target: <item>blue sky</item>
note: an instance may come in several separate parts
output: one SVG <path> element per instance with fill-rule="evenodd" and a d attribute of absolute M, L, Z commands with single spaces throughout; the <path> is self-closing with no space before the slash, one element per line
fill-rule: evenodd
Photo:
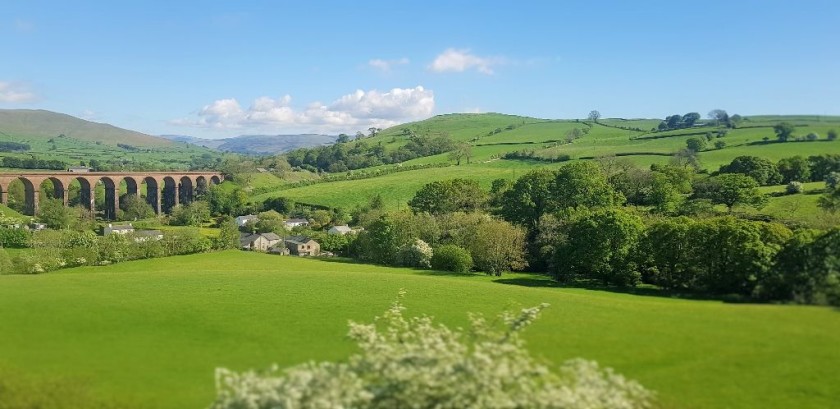
<path fill-rule="evenodd" d="M 741 114 L 840 114 L 840 1 L 678 1 L 412 2 L 191 2 L 187 1 L 101 2 L 77 1 L 60 2 L 0 0 L 0 108 L 48 109 L 153 134 L 183 134 L 213 138 L 257 133 L 348 132 L 454 112 L 499 112 L 547 118 L 581 118 L 594 108 L 607 117 L 653 117 L 718 108 Z"/>

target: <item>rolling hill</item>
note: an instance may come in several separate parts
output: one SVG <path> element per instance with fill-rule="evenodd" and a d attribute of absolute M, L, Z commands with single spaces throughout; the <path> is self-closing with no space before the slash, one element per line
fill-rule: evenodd
<path fill-rule="evenodd" d="M 216 139 L 200 138 L 182 135 L 160 135 L 164 138 L 226 152 L 256 155 L 274 154 L 287 152 L 299 148 L 305 148 L 330 144 L 336 141 L 336 136 L 316 134 L 293 134 L 288 135 L 242 135 L 230 138 Z"/>
<path fill-rule="evenodd" d="M 0 135 L 13 136 L 21 138 L 54 138 L 60 135 L 84 141 L 97 142 L 114 146 L 120 143 L 138 147 L 163 147 L 172 146 L 173 142 L 166 139 L 116 127 L 108 124 L 88 121 L 65 114 L 42 110 L 31 110 L 18 109 L 14 110 L 0 110 Z"/>

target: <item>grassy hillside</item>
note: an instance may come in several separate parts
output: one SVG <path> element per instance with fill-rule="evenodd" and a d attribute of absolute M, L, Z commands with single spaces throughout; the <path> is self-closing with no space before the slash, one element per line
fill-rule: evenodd
<path fill-rule="evenodd" d="M 15 142 L 30 145 L 30 150 L 14 152 L 0 152 L 0 158 L 4 157 L 29 158 L 33 155 L 39 159 L 60 160 L 69 165 L 77 165 L 83 161 L 87 164 L 92 159 L 117 166 L 138 169 L 148 168 L 153 169 L 186 168 L 194 160 L 203 157 L 208 160 L 219 157 L 219 153 L 207 148 L 169 140 L 119 128 L 106 124 L 91 122 L 63 114 L 39 110 L 0 110 L 0 142 Z M 0 172 L 11 170 L 0 168 Z"/>
<path fill-rule="evenodd" d="M 165 147 L 174 145 L 172 141 L 162 138 L 120 128 L 107 124 L 88 121 L 65 114 L 42 110 L 18 110 L 0 110 L 0 133 L 8 135 L 14 135 L 25 138 L 53 138 L 61 135 L 78 140 L 92 142 L 100 142 L 104 144 L 115 146 L 119 143 L 140 147 Z"/>
<path fill-rule="evenodd" d="M 482 276 L 449 276 L 426 272 L 231 251 L 68 270 L 37 276 L 0 276 L 0 371 L 45 380 L 58 375 L 88 384 L 97 397 L 115 402 L 117 407 L 174 408 L 206 406 L 213 396 L 213 369 L 219 365 L 239 369 L 267 367 L 272 362 L 289 365 L 310 360 L 341 360 L 354 350 L 345 337 L 347 319 L 367 321 L 384 310 L 400 288 L 407 289 L 409 314 L 430 314 L 448 325 L 465 325 L 467 311 L 495 314 L 509 305 L 531 306 L 545 301 L 552 305 L 526 335 L 532 353 L 556 364 L 574 356 L 594 359 L 636 379 L 657 392 L 667 408 L 755 408 L 778 407 L 823 408 L 832 406 L 840 390 L 834 376 L 840 355 L 840 314 L 828 308 L 789 306 L 727 304 L 552 287 L 552 283 L 539 276 L 513 274 L 498 278 Z"/>
<path fill-rule="evenodd" d="M 452 138 L 472 145 L 471 163 L 458 166 L 438 167 L 394 173 L 359 180 L 331 182 L 300 187 L 277 184 L 273 190 L 265 189 L 251 199 L 258 201 L 275 196 L 287 196 L 301 202 L 349 209 L 364 203 L 377 194 L 382 195 L 387 206 L 392 208 L 403 206 L 421 186 L 428 182 L 459 177 L 477 179 L 487 188 L 495 178 L 514 178 L 538 167 L 557 167 L 562 163 L 533 160 L 514 160 L 500 159 L 506 152 L 531 151 L 536 158 L 553 158 L 564 155 L 573 160 L 586 160 L 611 155 L 622 156 L 641 167 L 648 167 L 654 163 L 667 163 L 677 151 L 684 149 L 689 138 L 705 138 L 707 131 L 717 135 L 719 129 L 712 126 L 653 133 L 649 131 L 660 122 L 654 119 L 605 119 L 595 123 L 572 120 L 549 120 L 492 113 L 488 114 L 460 114 L 442 115 L 423 121 L 401 125 L 384 130 L 377 136 L 363 139 L 370 145 L 381 144 L 388 150 L 395 149 L 409 141 L 408 133 L 433 136 L 448 135 Z M 796 155 L 807 156 L 828 153 L 840 153 L 840 141 L 826 141 L 828 130 L 840 130 L 840 117 L 776 116 L 749 117 L 736 129 L 728 129 L 725 136 L 713 138 L 699 155 L 701 167 L 713 172 L 737 156 L 753 155 L 775 160 Z M 820 140 L 776 143 L 772 126 L 781 121 L 797 124 L 795 135 L 801 137 L 813 132 L 820 134 Z M 407 161 L 400 165 L 388 165 L 351 172 L 374 174 L 376 170 L 428 164 L 443 165 L 452 162 L 446 153 Z M 794 218 L 812 222 L 817 217 L 816 196 L 807 196 Z M 767 213 L 789 217 L 784 210 L 786 202 L 798 199 L 772 198 Z M 566 135 L 575 128 L 588 130 L 588 134 L 566 144 Z M 726 146 L 720 149 L 713 147 L 716 141 L 724 141 Z"/>

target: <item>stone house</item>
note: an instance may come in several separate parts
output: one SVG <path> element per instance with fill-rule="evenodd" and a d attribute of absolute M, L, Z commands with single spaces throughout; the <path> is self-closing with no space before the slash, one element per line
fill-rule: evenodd
<path fill-rule="evenodd" d="M 281 237 L 274 233 L 259 233 L 255 234 L 251 234 L 243 235 L 240 240 L 240 245 L 243 250 L 263 251 L 267 251 L 272 247 L 281 242 Z"/>
<path fill-rule="evenodd" d="M 354 232 L 349 226 L 345 225 L 340 225 L 342 226 L 335 226 L 331 227 L 328 231 L 328 234 L 335 235 L 344 235 L 354 233 Z"/>
<path fill-rule="evenodd" d="M 304 236 L 290 236 L 285 239 L 285 244 L 291 255 L 304 256 L 316 256 L 320 254 L 320 244 L 308 237 Z"/>

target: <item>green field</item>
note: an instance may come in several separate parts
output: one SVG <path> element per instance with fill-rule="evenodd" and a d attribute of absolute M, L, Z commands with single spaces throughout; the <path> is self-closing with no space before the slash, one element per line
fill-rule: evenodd
<path fill-rule="evenodd" d="M 35 276 L 0 276 L 0 371 L 40 381 L 60 377 L 88 384 L 94 396 L 122 407 L 177 408 L 206 406 L 213 399 L 213 369 L 219 365 L 239 369 L 264 367 L 273 362 L 289 365 L 310 360 L 341 360 L 354 350 L 345 336 L 347 319 L 367 321 L 385 309 L 401 287 L 407 289 L 409 314 L 432 314 L 447 325 L 465 325 L 467 311 L 495 314 L 509 305 L 531 306 L 545 301 L 552 305 L 526 335 L 531 351 L 555 364 L 572 357 L 585 357 L 613 367 L 656 391 L 667 408 L 763 408 L 772 407 L 831 408 L 840 392 L 835 364 L 840 361 L 840 311 L 819 307 L 730 304 L 713 301 L 696 301 L 578 289 L 556 288 L 540 276 L 512 274 L 499 278 L 480 276 L 448 276 L 427 272 L 231 251 L 133 262 L 106 267 L 88 267 Z"/>

